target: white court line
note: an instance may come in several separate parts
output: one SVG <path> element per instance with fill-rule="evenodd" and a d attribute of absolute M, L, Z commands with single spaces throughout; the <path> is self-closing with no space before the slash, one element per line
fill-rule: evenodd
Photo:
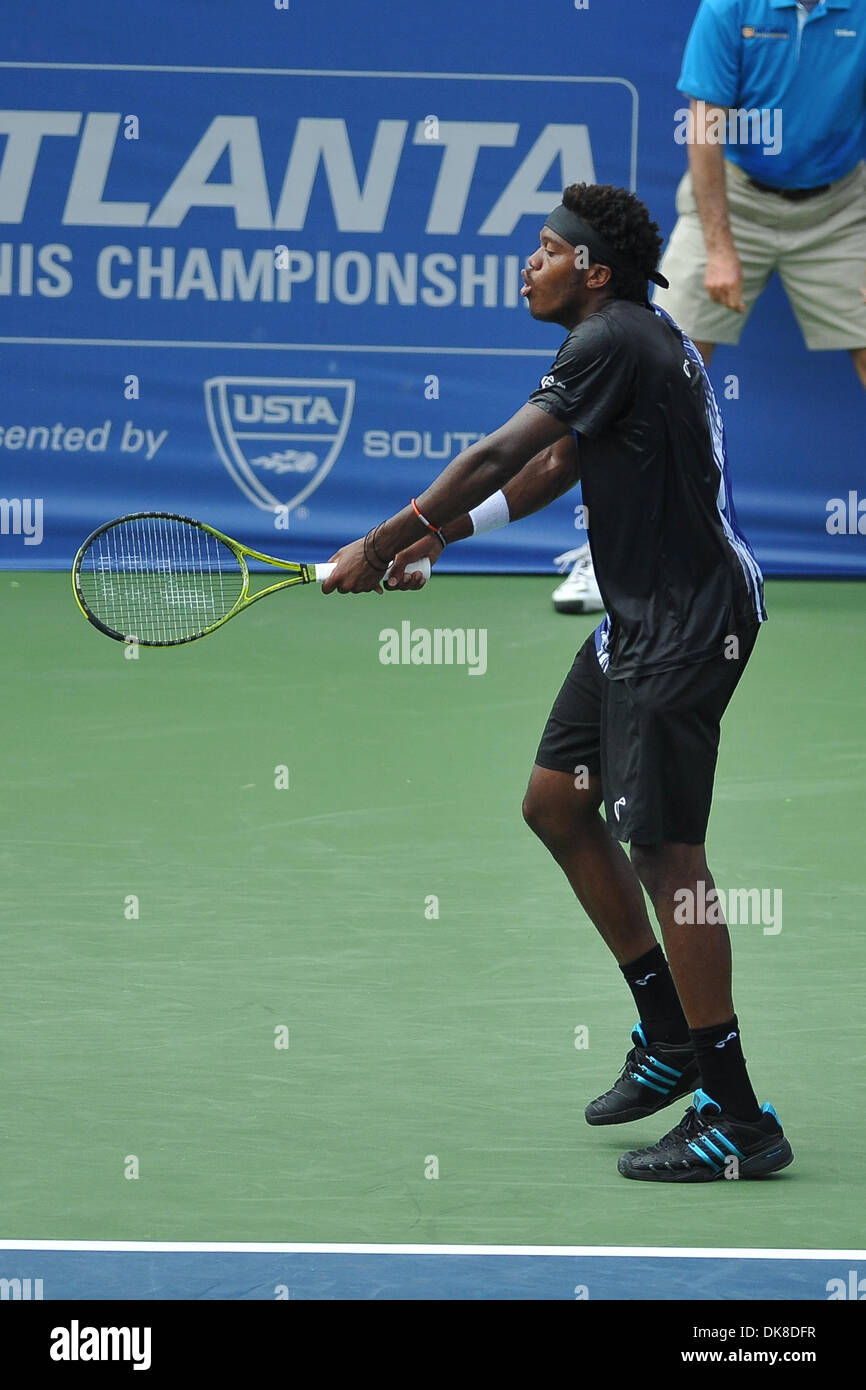
<path fill-rule="evenodd" d="M 245 342 L 202 340 L 150 340 L 146 339 L 23 337 L 0 336 L 0 344 L 29 345 L 148 347 L 203 349 L 212 348 L 236 350 L 272 350 L 279 351 L 377 353 L 458 355 L 488 355 L 508 357 L 541 357 L 551 361 L 556 354 L 554 350 L 469 347 L 387 346 L 364 344 L 297 344 L 273 342 Z"/>
<path fill-rule="evenodd" d="M 315 1243 L 175 1242 L 39 1240 L 0 1240 L 0 1250 L 34 1250 L 53 1251 L 214 1253 L 424 1255 L 575 1257 L 658 1258 L 812 1260 L 866 1261 L 866 1250 L 809 1250 L 795 1249 L 585 1246 L 462 1245 Z"/>

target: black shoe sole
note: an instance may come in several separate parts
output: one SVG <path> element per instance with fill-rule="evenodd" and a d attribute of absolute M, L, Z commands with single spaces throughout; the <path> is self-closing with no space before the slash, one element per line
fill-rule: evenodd
<path fill-rule="evenodd" d="M 730 1177 L 729 1181 L 760 1178 L 781 1170 L 793 1162 L 794 1154 L 787 1140 L 783 1139 L 781 1144 L 775 1143 L 770 1152 L 760 1152 L 740 1161 L 736 1180 Z M 707 1167 L 678 1170 L 656 1170 L 635 1168 L 628 1171 L 622 1166 L 627 1156 L 623 1154 L 618 1163 L 618 1172 L 626 1178 L 647 1181 L 674 1183 L 694 1183 L 715 1181 L 726 1177 L 725 1169 L 714 1173 Z"/>

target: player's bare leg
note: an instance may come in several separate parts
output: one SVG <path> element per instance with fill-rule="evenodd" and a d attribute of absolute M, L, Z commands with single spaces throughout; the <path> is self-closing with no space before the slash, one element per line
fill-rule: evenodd
<path fill-rule="evenodd" d="M 702 1084 L 681 1122 L 654 1144 L 622 1154 L 617 1169 L 626 1178 L 670 1182 L 712 1181 L 717 1178 L 763 1177 L 789 1165 L 794 1155 L 771 1105 L 759 1106 L 749 1079 L 731 996 L 731 954 L 727 927 L 720 913 L 720 921 L 681 923 L 674 918 L 680 904 L 673 895 L 686 888 L 695 894 L 694 902 L 705 902 L 713 886 L 702 845 L 668 843 L 651 846 L 631 846 L 632 860 L 652 901 L 662 929 L 671 969 L 689 1024 Z"/>
<path fill-rule="evenodd" d="M 610 834 L 600 812 L 602 792 L 600 776 L 589 776 L 586 787 L 577 787 L 571 774 L 547 770 L 535 765 L 523 807 L 525 819 L 560 865 L 577 897 L 618 962 L 641 1018 L 632 1033 L 633 1047 L 614 1086 L 588 1103 L 584 1115 L 591 1126 L 617 1124 L 647 1117 L 692 1091 L 701 1079 L 686 1022 L 664 954 L 651 928 L 640 882 L 620 842 Z"/>
<path fill-rule="evenodd" d="M 761 1111 L 746 1070 L 731 993 L 731 950 L 727 925 L 712 892 L 715 885 L 707 865 L 704 846 L 664 842 L 655 846 L 631 846 L 632 862 L 652 902 L 661 927 L 670 968 L 689 1027 L 701 1072 L 702 1086 L 725 1111 L 745 1120 L 757 1119 Z M 690 902 L 706 904 L 708 921 L 683 922 L 675 920 L 686 898 L 674 896 L 686 890 L 693 895 Z"/>
<path fill-rule="evenodd" d="M 620 843 L 611 836 L 599 811 L 603 800 L 600 776 L 587 776 L 587 787 L 576 787 L 573 775 L 534 766 L 523 806 L 524 819 L 562 868 L 576 896 L 620 965 L 627 965 L 657 945 L 638 879 Z"/>
<path fill-rule="evenodd" d="M 851 350 L 851 356 L 859 379 L 862 386 L 866 389 L 866 347 Z"/>
<path fill-rule="evenodd" d="M 688 1023 L 693 1030 L 725 1022 L 733 1013 L 731 986 L 731 950 L 728 929 L 722 913 L 713 911 L 721 920 L 705 924 L 676 922 L 675 914 L 683 899 L 677 902 L 674 895 L 682 890 L 689 890 L 692 903 L 711 901 L 710 895 L 715 886 L 706 859 L 704 845 L 667 843 L 647 847 L 631 846 L 632 863 L 652 902 L 661 929 L 670 966 Z"/>

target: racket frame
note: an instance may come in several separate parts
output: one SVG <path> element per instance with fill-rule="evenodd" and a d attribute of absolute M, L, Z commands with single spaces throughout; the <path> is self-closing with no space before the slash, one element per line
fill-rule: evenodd
<path fill-rule="evenodd" d="M 244 545 L 208 524 L 183 515 L 166 512 L 137 512 L 114 519 L 100 526 L 87 537 L 76 553 L 72 568 L 72 586 L 77 605 L 88 621 L 106 635 L 118 641 L 152 647 L 182 645 L 210 634 L 260 598 L 289 587 L 317 582 L 324 567 L 301 562 L 283 561 Z M 126 522 L 138 520 L 168 520 L 187 524 L 210 535 L 228 547 L 238 561 L 241 569 L 242 590 L 231 610 L 216 622 L 187 637 L 165 640 L 142 639 L 129 634 L 121 634 L 104 624 L 89 608 L 82 592 L 80 580 L 82 560 L 94 541 L 102 534 Z M 291 572 L 291 576 L 250 594 L 250 575 L 245 556 L 282 570 Z"/>

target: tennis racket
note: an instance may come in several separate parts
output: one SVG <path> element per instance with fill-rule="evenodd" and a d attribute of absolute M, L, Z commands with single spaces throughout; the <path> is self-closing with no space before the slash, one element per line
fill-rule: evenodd
<path fill-rule="evenodd" d="M 183 644 L 204 637 L 265 596 L 293 586 L 323 582 L 334 570 L 335 564 L 309 564 L 279 560 L 247 547 L 204 523 L 170 513 L 141 512 L 104 523 L 85 540 L 74 558 L 72 573 L 74 596 L 81 611 L 100 631 L 117 640 L 158 647 Z M 251 593 L 247 557 L 288 573 L 288 577 Z M 426 579 L 430 574 L 429 559 L 409 563 L 406 573 L 421 571 Z"/>

